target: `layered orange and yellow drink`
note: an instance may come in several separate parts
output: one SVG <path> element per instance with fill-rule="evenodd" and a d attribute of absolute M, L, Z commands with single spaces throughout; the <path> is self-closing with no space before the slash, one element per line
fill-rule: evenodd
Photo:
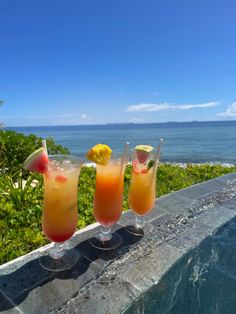
<path fill-rule="evenodd" d="M 88 151 L 87 156 L 88 159 L 96 163 L 96 184 L 94 200 L 93 212 L 96 219 L 101 225 L 100 231 L 96 236 L 89 241 L 94 247 L 105 250 L 113 249 L 117 247 L 122 243 L 122 239 L 118 233 L 111 233 L 111 226 L 117 222 L 122 214 L 123 204 L 123 194 L 124 174 L 127 161 L 127 154 L 125 154 L 116 158 L 111 158 L 112 149 L 105 144 L 97 144 Z M 126 148 L 126 153 L 128 149 L 128 142 Z"/>
<path fill-rule="evenodd" d="M 151 167 L 153 168 L 147 169 L 147 164 L 140 164 L 137 160 L 133 162 L 132 176 L 129 191 L 128 198 L 130 206 L 136 214 L 141 216 L 145 215 L 150 212 L 154 205 L 156 192 L 156 176 L 154 172 L 156 171 L 156 167 Z"/>
<path fill-rule="evenodd" d="M 148 232 L 153 230 L 152 225 L 144 222 L 144 216 L 150 212 L 154 206 L 156 195 L 156 173 L 160 158 L 160 151 L 163 140 L 161 139 L 155 155 L 151 154 L 153 147 L 149 145 L 137 145 L 133 156 L 132 165 L 132 174 L 131 181 L 129 189 L 128 196 L 129 205 L 136 215 L 134 224 L 127 226 L 127 230 L 134 235 L 141 236 Z"/>
<path fill-rule="evenodd" d="M 118 159 L 114 160 L 111 159 L 107 165 L 96 165 L 96 188 L 94 202 L 94 210 L 93 208 L 94 215 L 97 221 L 104 226 L 108 227 L 112 225 L 118 221 L 121 215 L 123 207 L 123 191 L 124 173 L 125 167 L 123 166 L 122 161 Z"/>
<path fill-rule="evenodd" d="M 44 175 L 44 205 L 42 219 L 42 228 L 44 233 L 49 240 L 59 243 L 66 241 L 73 235 L 76 229 L 78 218 L 77 195 L 78 181 L 80 169 L 79 165 L 73 166 L 69 160 L 65 161 L 54 160 L 49 163 L 47 171 Z"/>

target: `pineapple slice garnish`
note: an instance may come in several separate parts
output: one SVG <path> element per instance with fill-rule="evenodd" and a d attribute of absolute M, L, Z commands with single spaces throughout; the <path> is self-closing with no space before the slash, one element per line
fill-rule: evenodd
<path fill-rule="evenodd" d="M 86 157 L 97 164 L 104 165 L 108 164 L 109 161 L 111 156 L 112 151 L 110 147 L 108 145 L 104 144 L 97 144 L 94 146 L 87 152 Z"/>

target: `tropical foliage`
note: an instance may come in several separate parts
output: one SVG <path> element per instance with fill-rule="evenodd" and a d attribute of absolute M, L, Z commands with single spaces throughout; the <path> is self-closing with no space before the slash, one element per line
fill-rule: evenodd
<path fill-rule="evenodd" d="M 31 134 L 27 136 L 23 135 L 23 134 L 8 130 L 0 130 L 0 168 L 2 172 L 14 175 L 14 173 L 22 169 L 22 165 L 24 161 L 28 156 L 31 153 L 42 145 L 42 138 L 36 136 Z M 61 146 L 55 144 L 53 138 L 47 139 L 47 144 L 48 150 L 50 154 L 63 153 L 69 153 L 68 149 L 64 148 Z"/>

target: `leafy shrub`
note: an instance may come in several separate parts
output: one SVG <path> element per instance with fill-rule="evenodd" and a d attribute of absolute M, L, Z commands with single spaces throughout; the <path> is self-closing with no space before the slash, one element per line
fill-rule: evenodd
<path fill-rule="evenodd" d="M 225 167 L 219 164 L 211 165 L 207 164 L 197 165 L 193 164 L 189 164 L 185 167 L 181 167 L 177 165 L 167 164 L 160 164 L 157 173 L 157 195 L 159 196 L 170 193 L 170 192 L 179 190 L 204 181 L 212 179 L 225 174 L 231 173 L 236 171 L 236 166 L 229 167 Z"/>
<path fill-rule="evenodd" d="M 94 222 L 95 220 L 92 213 L 93 203 L 94 194 L 95 188 L 95 184 L 96 172 L 94 167 L 83 167 L 81 170 L 79 182 L 79 192 L 78 197 L 79 215 L 78 228 L 82 228 Z"/>
<path fill-rule="evenodd" d="M 31 174 L 25 182 L 22 176 L 22 172 L 18 172 L 12 177 L 5 173 L 1 178 L 0 183 L 0 262 L 3 263 L 17 257 L 41 246 L 46 243 L 45 239 L 41 231 L 40 221 L 42 213 L 42 206 L 43 188 L 42 179 L 39 175 Z"/>
<path fill-rule="evenodd" d="M 0 130 L 0 170 L 8 173 L 13 174 L 19 170 L 24 161 L 33 151 L 42 146 L 42 138 L 36 136 L 31 134 L 31 135 L 26 136 L 20 133 L 8 130 Z M 62 154 L 67 154 L 69 153 L 68 149 L 64 148 L 60 145 L 56 145 L 50 137 L 47 141 L 48 152 L 51 154 L 61 153 Z"/>

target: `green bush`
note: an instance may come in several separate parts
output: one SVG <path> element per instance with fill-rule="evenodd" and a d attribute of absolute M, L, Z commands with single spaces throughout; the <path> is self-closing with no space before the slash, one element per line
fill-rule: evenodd
<path fill-rule="evenodd" d="M 78 228 L 82 228 L 94 222 L 95 222 L 92 212 L 93 204 L 93 200 L 95 188 L 95 184 L 96 172 L 94 167 L 83 167 L 81 170 L 79 182 L 78 207 L 79 205 L 79 215 Z"/>
<path fill-rule="evenodd" d="M 199 165 L 189 164 L 185 167 L 181 167 L 177 165 L 167 164 L 160 164 L 157 175 L 157 195 L 159 196 L 191 186 L 191 185 L 206 181 L 217 177 L 226 174 L 236 171 L 236 166 L 229 167 L 225 167 L 219 164 L 213 165 L 205 164 Z"/>
<path fill-rule="evenodd" d="M 18 172 L 12 177 L 7 174 L 3 175 L 0 180 L 0 263 L 6 262 L 41 246 L 46 243 L 45 239 L 41 231 L 40 221 L 42 212 L 42 208 L 43 188 L 42 179 L 39 175 L 31 174 L 25 182 L 22 176 L 22 172 Z M 34 187 L 32 183 L 35 179 L 37 183 Z"/>
<path fill-rule="evenodd" d="M 42 146 L 42 138 L 36 136 L 31 134 L 31 135 L 26 136 L 20 133 L 8 130 L 0 130 L 0 169 L 2 172 L 6 172 L 10 174 L 13 174 L 18 171 L 21 167 L 24 161 L 33 151 Z M 69 153 L 68 149 L 64 148 L 60 145 L 55 144 L 52 138 L 48 138 L 47 141 L 47 147 L 50 154 L 63 153 L 67 154 Z"/>

